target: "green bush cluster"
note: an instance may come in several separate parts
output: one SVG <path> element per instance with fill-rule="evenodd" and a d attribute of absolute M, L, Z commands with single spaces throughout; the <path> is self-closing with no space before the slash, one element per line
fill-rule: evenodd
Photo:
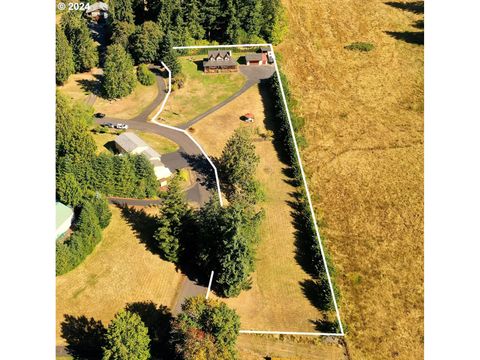
<path fill-rule="evenodd" d="M 280 125 L 278 131 L 278 138 L 282 141 L 288 161 L 293 170 L 293 174 L 297 188 L 297 200 L 298 204 L 295 213 L 299 229 L 299 244 L 303 247 L 301 251 L 304 257 L 308 259 L 308 270 L 316 279 L 316 284 L 320 287 L 318 289 L 324 303 L 324 309 L 329 310 L 333 310 L 333 303 L 322 256 L 316 233 L 314 221 L 312 217 L 305 188 L 304 189 L 301 171 L 296 152 L 285 107 L 283 103 L 280 87 L 277 77 L 273 77 L 268 80 L 274 91 L 274 115 Z M 299 137 L 298 132 L 303 128 L 303 120 L 290 113 L 297 141 Z M 281 74 L 283 87 L 290 109 L 293 104 L 287 82 L 283 74 Z M 327 254 L 326 256 L 327 265 L 333 278 L 335 272 Z M 333 283 L 334 290 L 337 296 L 339 295 L 337 286 Z"/>
<path fill-rule="evenodd" d="M 98 195 L 94 195 L 89 198 L 85 199 L 81 207 L 78 219 L 73 227 L 74 233 L 64 242 L 57 242 L 56 247 L 56 274 L 60 275 L 64 274 L 78 266 L 93 250 L 100 241 L 102 236 L 101 230 L 109 224 L 111 217 L 111 213 L 108 207 L 108 203 L 104 197 Z"/>
<path fill-rule="evenodd" d="M 145 64 L 140 64 L 137 68 L 137 78 L 139 82 L 143 85 L 148 86 L 153 85 L 155 82 L 155 75 L 149 70 L 147 65 Z"/>
<path fill-rule="evenodd" d="M 362 42 L 355 42 L 351 44 L 346 46 L 345 45 L 345 49 L 355 51 L 366 52 L 370 51 L 374 49 L 374 45 L 370 43 Z"/>

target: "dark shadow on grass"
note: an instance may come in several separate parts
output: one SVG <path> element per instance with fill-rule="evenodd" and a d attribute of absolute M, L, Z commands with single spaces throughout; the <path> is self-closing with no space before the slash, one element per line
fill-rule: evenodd
<path fill-rule="evenodd" d="M 424 32 L 422 31 L 418 32 L 406 31 L 402 32 L 398 32 L 386 31 L 385 33 L 398 40 L 400 40 L 411 44 L 420 45 L 424 45 Z"/>
<path fill-rule="evenodd" d="M 104 345 L 104 336 L 106 332 L 106 329 L 101 321 L 97 321 L 92 318 L 89 319 L 84 316 L 75 317 L 75 316 L 64 314 L 64 320 L 61 324 L 61 336 L 67 341 L 66 351 L 75 359 L 93 359 L 91 360 L 101 359 L 103 353 L 102 348 Z"/>
<path fill-rule="evenodd" d="M 385 2 L 385 4 L 393 7 L 399 9 L 411 12 L 417 14 L 423 14 L 424 12 L 424 1 L 418 1 L 406 3 L 407 2 L 390 1 L 389 2 Z"/>
<path fill-rule="evenodd" d="M 92 93 L 93 94 L 99 97 L 103 97 L 104 94 L 102 85 L 102 81 L 103 75 L 94 74 L 96 75 L 92 75 L 97 79 L 95 80 L 91 80 L 85 79 L 77 80 L 77 82 L 80 86 L 83 91 Z"/>
<path fill-rule="evenodd" d="M 323 319 L 319 320 L 311 320 L 311 321 L 315 326 L 316 331 L 326 333 L 338 333 L 340 330 L 338 325 L 336 321 L 331 321 L 326 319 Z"/>
<path fill-rule="evenodd" d="M 130 207 L 126 205 L 117 205 L 121 210 L 123 216 L 131 226 L 142 243 L 145 244 L 148 250 L 153 253 L 159 255 L 160 253 L 158 249 L 158 246 L 153 237 L 158 225 L 155 217 L 147 214 L 142 210 L 138 210 L 133 207 Z"/>
<path fill-rule="evenodd" d="M 174 353 L 169 342 L 170 338 L 171 322 L 173 317 L 169 308 L 164 305 L 157 305 L 151 301 L 146 301 L 142 302 L 135 302 L 127 304 L 125 308 L 128 311 L 138 314 L 145 325 L 148 329 L 148 334 L 151 340 L 150 346 L 152 358 L 157 359 L 170 359 L 174 358 Z"/>

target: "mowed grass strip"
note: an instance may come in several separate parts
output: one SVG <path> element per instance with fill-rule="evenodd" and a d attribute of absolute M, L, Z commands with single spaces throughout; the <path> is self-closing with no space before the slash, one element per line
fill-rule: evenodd
<path fill-rule="evenodd" d="M 422 11 L 414 10 L 423 7 L 423 1 L 393 2 L 392 6 L 382 0 L 348 1 L 284 0 L 290 29 L 285 40 L 275 51 L 281 55 L 280 66 L 290 82 L 290 89 L 297 102 L 294 112 L 305 118 L 304 134 L 309 145 L 302 153 L 317 214 L 320 218 L 322 236 L 337 271 L 337 280 L 341 293 L 340 312 L 348 328 L 347 341 L 352 359 L 418 359 L 423 357 L 423 46 L 411 42 L 407 34 L 424 32 L 416 26 L 423 17 Z M 373 43 L 375 47 L 371 52 L 351 52 L 343 47 L 357 41 Z M 297 60 L 299 52 L 305 60 L 300 66 Z M 393 37 L 388 32 L 402 33 L 406 36 Z"/>
<path fill-rule="evenodd" d="M 288 202 L 294 202 L 292 195 L 296 189 L 288 182 L 289 178 L 284 174 L 285 164 L 281 162 L 272 141 L 265 141 L 256 136 L 256 151 L 260 158 L 257 174 L 257 178 L 265 188 L 266 201 L 260 205 L 265 211 L 265 217 L 260 228 L 260 242 L 257 252 L 257 265 L 253 277 L 252 289 L 242 292 L 238 298 L 221 299 L 237 311 L 241 318 L 242 329 L 285 331 L 316 331 L 313 322 L 321 317 L 321 312 L 315 308 L 303 292 L 301 283 L 310 280 L 309 275 L 304 271 L 295 258 L 295 229 L 293 225 L 292 209 Z M 260 133 L 266 132 L 266 127 L 271 128 L 273 124 L 266 122 L 264 103 L 258 87 L 253 87 L 233 101 L 194 126 L 193 136 L 204 148 L 209 155 L 219 156 L 224 145 L 235 129 L 240 126 L 257 127 Z M 254 123 L 246 124 L 238 118 L 246 112 L 253 112 L 256 119 Z"/>
<path fill-rule="evenodd" d="M 60 325 L 63 320 L 64 314 L 79 316 L 83 315 L 100 320 L 106 325 L 113 317 L 116 312 L 125 307 L 126 303 L 141 301 L 149 301 L 171 307 L 183 276 L 175 270 L 175 266 L 171 263 L 161 260 L 159 256 L 151 253 L 140 241 L 139 237 L 122 215 L 122 210 L 115 206 L 110 206 L 113 216 L 110 224 L 103 232 L 103 239 L 91 255 L 78 267 L 72 271 L 56 278 L 56 296 L 57 345 L 63 345 L 65 340 L 60 337 Z M 155 214 L 155 208 L 146 209 L 150 215 Z"/>
<path fill-rule="evenodd" d="M 98 95 L 93 105 L 96 112 L 106 113 L 106 116 L 127 120 L 140 114 L 145 108 L 151 104 L 158 94 L 158 88 L 156 84 L 149 86 L 144 86 L 137 82 L 135 89 L 131 94 L 123 98 L 115 100 L 107 100 Z M 90 94 L 101 95 L 101 90 L 100 75 L 97 75 L 100 69 L 92 69 L 91 72 L 70 75 L 69 80 L 62 86 L 57 87 L 63 93 L 75 100 L 86 100 Z"/>
<path fill-rule="evenodd" d="M 185 86 L 172 92 L 161 115 L 169 125 L 179 125 L 185 123 L 206 111 L 229 97 L 239 90 L 246 83 L 246 78 L 240 73 L 206 74 L 199 70 L 197 63 L 202 61 L 205 56 L 185 57 L 179 58 L 185 78 Z"/>

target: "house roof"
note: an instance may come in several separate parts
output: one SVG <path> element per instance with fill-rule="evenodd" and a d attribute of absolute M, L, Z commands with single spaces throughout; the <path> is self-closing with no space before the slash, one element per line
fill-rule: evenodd
<path fill-rule="evenodd" d="M 58 228 L 67 220 L 73 215 L 73 210 L 69 207 L 59 202 L 56 202 L 56 228 Z"/>
<path fill-rule="evenodd" d="M 156 159 L 160 160 L 161 156 L 156 151 L 149 147 L 150 148 L 145 149 L 142 153 L 143 154 L 150 160 Z"/>
<path fill-rule="evenodd" d="M 231 60 L 217 61 L 204 61 L 203 64 L 204 67 L 218 67 L 235 66 L 237 65 L 237 61 L 233 59 L 229 59 Z"/>
<path fill-rule="evenodd" d="M 260 53 L 252 53 L 245 55 L 246 60 L 249 61 L 261 61 L 262 59 L 262 54 Z"/>
<path fill-rule="evenodd" d="M 210 58 L 212 56 L 216 57 L 220 55 L 223 58 L 227 56 L 232 56 L 232 54 L 230 50 L 210 50 L 212 51 L 208 51 L 208 58 Z"/>
<path fill-rule="evenodd" d="M 99 10 L 108 11 L 108 9 L 109 9 L 107 4 L 103 2 L 96 2 L 88 7 L 85 12 L 88 14 L 89 14 L 92 12 Z"/>
<path fill-rule="evenodd" d="M 130 152 L 140 147 L 144 147 L 148 148 L 148 145 L 139 137 L 134 133 L 132 132 L 125 132 L 115 138 L 115 143 L 116 143 L 123 149 L 127 152 Z"/>

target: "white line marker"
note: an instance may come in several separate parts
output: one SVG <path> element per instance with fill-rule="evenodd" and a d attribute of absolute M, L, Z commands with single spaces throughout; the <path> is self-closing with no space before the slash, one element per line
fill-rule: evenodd
<path fill-rule="evenodd" d="M 238 332 L 245 334 L 265 334 L 286 335 L 292 335 L 313 336 L 340 336 L 338 337 L 344 336 L 343 334 L 339 333 L 333 333 L 311 332 L 302 332 L 280 331 L 275 331 L 245 330 L 241 330 Z"/>
<path fill-rule="evenodd" d="M 186 135 L 189 139 L 193 141 L 200 150 L 207 160 L 212 167 L 213 168 L 216 181 L 217 191 L 220 205 L 223 206 L 223 201 L 220 186 L 220 182 L 217 169 L 212 161 L 202 147 L 186 130 L 175 127 L 168 125 L 159 123 L 157 120 L 158 117 L 163 110 L 165 103 L 171 92 L 171 71 L 166 65 L 166 64 L 161 61 L 162 65 L 167 69 L 169 76 L 168 85 L 168 89 L 167 94 L 159 110 L 151 120 L 151 122 L 159 126 L 167 128 L 173 130 L 181 132 Z"/>
<path fill-rule="evenodd" d="M 212 269 L 207 291 L 206 296 L 205 298 L 208 299 L 209 295 L 209 294 L 211 290 L 212 281 L 213 281 L 214 272 Z"/>
<path fill-rule="evenodd" d="M 317 223 L 316 217 L 312 203 L 308 186 L 296 139 L 286 98 L 276 59 L 274 63 L 282 97 L 283 102 L 285 107 L 292 137 L 301 171 L 303 183 L 304 184 L 309 206 L 313 219 L 314 225 L 322 256 L 323 263 L 326 272 L 333 301 L 336 313 L 338 324 L 340 328 L 340 333 L 318 333 L 298 332 L 272 331 L 240 330 L 240 333 L 263 334 L 274 334 L 297 335 L 330 336 L 344 336 L 344 332 L 336 299 L 322 243 Z M 238 44 L 236 45 L 217 45 L 195 46 L 183 46 L 173 47 L 173 49 L 191 49 L 214 48 L 243 47 L 253 47 L 268 46 L 272 51 L 274 59 L 276 58 L 272 44 Z M 198 145 L 202 152 L 213 167 L 215 172 L 220 199 L 220 203 L 222 204 L 221 194 L 216 167 L 213 164 L 199 144 L 185 131 L 183 131 L 188 136 Z M 154 122 L 162 127 L 164 125 Z M 183 130 L 175 128 L 177 130 L 181 131 Z"/>

